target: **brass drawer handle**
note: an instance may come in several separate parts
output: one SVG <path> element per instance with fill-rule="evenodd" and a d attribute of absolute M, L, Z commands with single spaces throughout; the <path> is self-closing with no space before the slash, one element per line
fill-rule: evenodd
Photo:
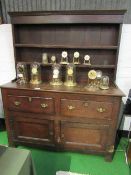
<path fill-rule="evenodd" d="M 48 106 L 48 104 L 42 103 L 41 106 L 43 108 L 47 108 Z"/>
<path fill-rule="evenodd" d="M 84 107 L 88 107 L 89 106 L 88 102 L 85 102 L 84 105 Z"/>
<path fill-rule="evenodd" d="M 105 112 L 106 111 L 105 108 L 100 107 L 96 109 L 98 110 L 97 111 L 101 113 Z"/>
<path fill-rule="evenodd" d="M 15 106 L 19 106 L 21 103 L 22 102 L 16 101 L 14 101 Z"/>
<path fill-rule="evenodd" d="M 68 105 L 68 109 L 71 110 L 75 109 L 75 107 L 71 105 Z"/>

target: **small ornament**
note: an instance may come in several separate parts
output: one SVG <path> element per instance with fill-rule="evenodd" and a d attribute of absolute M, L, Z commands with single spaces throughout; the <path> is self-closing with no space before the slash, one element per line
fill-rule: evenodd
<path fill-rule="evenodd" d="M 64 52 L 63 50 L 61 60 L 60 64 L 68 64 L 68 54 L 65 50 Z"/>
<path fill-rule="evenodd" d="M 97 87 L 100 87 L 100 83 L 102 76 L 102 71 L 100 70 L 96 70 L 97 77 L 96 78 L 96 83 Z"/>
<path fill-rule="evenodd" d="M 109 89 L 109 77 L 107 76 L 102 76 L 100 84 L 100 89 L 105 90 Z"/>
<path fill-rule="evenodd" d="M 96 71 L 94 70 L 90 70 L 88 73 L 88 75 L 89 79 L 93 80 L 96 79 L 97 75 Z"/>
<path fill-rule="evenodd" d="M 42 56 L 42 63 L 44 64 L 48 64 L 48 57 L 47 53 L 43 53 Z"/>
<path fill-rule="evenodd" d="M 66 86 L 76 86 L 77 85 L 76 80 L 75 69 L 75 65 L 70 63 L 70 65 L 69 63 L 66 67 L 66 80 L 64 84 Z"/>
<path fill-rule="evenodd" d="M 80 64 L 79 60 L 79 56 L 80 56 L 79 52 L 74 52 L 73 63 L 76 64 Z"/>
<path fill-rule="evenodd" d="M 85 55 L 84 58 L 84 64 L 87 65 L 91 65 L 90 60 L 90 56 L 89 55 Z"/>
<path fill-rule="evenodd" d="M 53 55 L 51 58 L 51 62 L 52 64 L 56 64 L 56 57 Z"/>
<path fill-rule="evenodd" d="M 39 63 L 35 62 L 31 64 L 31 78 L 30 83 L 33 84 L 40 84 L 41 82 L 41 67 Z"/>
<path fill-rule="evenodd" d="M 27 69 L 27 65 L 23 63 L 17 63 L 16 69 L 17 71 L 17 83 L 22 84 L 26 84 L 28 81 Z"/>
<path fill-rule="evenodd" d="M 61 71 L 61 65 L 59 64 L 55 64 L 53 65 L 52 66 L 52 82 L 51 80 L 50 84 L 56 86 L 62 85 L 61 76 L 60 72 L 61 73 L 60 69 Z"/>
<path fill-rule="evenodd" d="M 95 70 L 90 70 L 88 73 L 88 83 L 86 87 L 86 89 L 91 90 L 89 91 L 94 91 L 98 89 L 96 85 L 96 82 L 97 74 Z"/>

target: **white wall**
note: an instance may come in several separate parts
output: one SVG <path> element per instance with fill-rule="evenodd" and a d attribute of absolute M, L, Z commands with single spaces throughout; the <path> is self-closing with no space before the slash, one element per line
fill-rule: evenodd
<path fill-rule="evenodd" d="M 122 28 L 121 42 L 120 47 L 118 62 L 118 67 L 117 71 L 116 82 L 117 84 L 126 95 L 127 96 L 123 98 L 123 100 L 125 103 L 128 95 L 129 89 L 131 89 L 131 24 L 124 24 Z"/>
<path fill-rule="evenodd" d="M 129 90 L 131 87 L 131 24 L 124 24 L 122 28 L 122 32 L 120 48 L 118 62 L 118 68 L 117 72 L 116 81 L 117 84 L 126 95 L 127 96 L 123 98 L 123 101 L 126 102 L 127 97 Z M 0 85 L 1 85 L 10 81 L 15 78 L 15 69 L 13 47 L 12 40 L 11 25 L 9 24 L 2 24 L 4 25 L 0 25 Z M 1 110 L 2 112 L 1 98 L 0 101 L 0 117 L 2 114 Z M 128 122 L 126 121 L 126 123 L 130 123 Z M 126 126 L 123 127 L 126 128 Z"/>
<path fill-rule="evenodd" d="M 9 24 L 4 24 L 0 25 L 0 85 L 4 84 L 10 81 L 15 78 L 15 71 L 14 54 L 13 49 L 12 38 L 11 25 Z M 1 93 L 0 95 L 0 118 L 3 117 L 2 102 L 1 97 Z"/>
<path fill-rule="evenodd" d="M 121 42 L 120 47 L 119 55 L 118 60 L 118 66 L 116 79 L 116 83 L 121 89 L 125 94 L 127 96 L 123 98 L 123 102 L 126 103 L 127 97 L 128 97 L 129 89 L 131 89 L 131 24 L 124 24 L 122 28 Z M 129 130 L 130 125 L 131 121 L 131 116 L 124 115 L 123 120 L 121 125 L 121 129 L 125 130 Z"/>

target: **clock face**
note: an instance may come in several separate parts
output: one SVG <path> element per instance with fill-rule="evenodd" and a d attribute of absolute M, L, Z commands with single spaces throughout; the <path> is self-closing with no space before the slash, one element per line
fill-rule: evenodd
<path fill-rule="evenodd" d="M 65 58 L 66 58 L 68 54 L 66 53 L 68 52 L 64 51 L 62 53 L 62 57 Z"/>
<path fill-rule="evenodd" d="M 57 59 L 56 58 L 55 56 L 52 56 L 51 59 L 53 62 Z"/>
<path fill-rule="evenodd" d="M 54 69 L 53 72 L 53 78 L 58 78 L 59 72 L 59 70 L 58 69 Z"/>
<path fill-rule="evenodd" d="M 53 73 L 55 74 L 59 74 L 59 70 L 58 69 L 54 69 Z"/>
<path fill-rule="evenodd" d="M 90 70 L 88 73 L 88 78 L 93 80 L 96 79 L 97 75 L 96 71 L 94 70 Z"/>
<path fill-rule="evenodd" d="M 90 60 L 90 56 L 89 55 L 85 55 L 84 59 L 86 60 L 84 61 L 89 61 Z"/>
<path fill-rule="evenodd" d="M 73 73 L 73 69 L 69 68 L 67 72 L 70 77 Z"/>
<path fill-rule="evenodd" d="M 75 58 L 79 58 L 79 52 L 74 52 L 74 56 Z"/>
<path fill-rule="evenodd" d="M 32 72 L 33 74 L 37 74 L 37 68 L 33 67 L 35 68 L 32 68 Z"/>

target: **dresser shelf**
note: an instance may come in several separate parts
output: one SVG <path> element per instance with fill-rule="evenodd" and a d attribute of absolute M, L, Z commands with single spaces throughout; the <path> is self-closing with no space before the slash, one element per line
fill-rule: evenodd
<path fill-rule="evenodd" d="M 77 69 L 77 67 L 80 68 L 91 68 L 89 69 L 98 68 L 102 69 L 100 68 L 105 69 L 115 69 L 115 65 L 89 65 L 81 64 L 77 64 L 75 65 Z M 51 67 L 53 64 L 52 63 L 44 64 L 40 62 L 38 63 L 43 67 Z M 27 65 L 30 65 L 34 62 L 20 62 L 18 63 L 23 63 Z M 62 67 L 66 67 L 66 65 L 61 64 Z M 60 63 L 55 63 L 58 64 Z"/>
<path fill-rule="evenodd" d="M 115 50 L 119 47 L 117 46 L 107 46 L 109 45 L 105 46 L 99 45 L 100 46 L 95 45 L 97 46 L 93 45 L 95 46 L 90 46 L 86 45 L 86 46 L 68 45 L 69 46 L 65 45 L 51 45 L 53 44 L 48 45 L 36 44 L 16 44 L 18 43 L 14 44 L 15 47 L 24 48 L 24 47 L 27 48 L 43 48 L 52 49 L 50 48 L 55 49 L 88 49 L 86 50 L 91 49 L 99 49 L 97 50 L 101 49 L 100 50 L 104 49 L 109 50 Z"/>

